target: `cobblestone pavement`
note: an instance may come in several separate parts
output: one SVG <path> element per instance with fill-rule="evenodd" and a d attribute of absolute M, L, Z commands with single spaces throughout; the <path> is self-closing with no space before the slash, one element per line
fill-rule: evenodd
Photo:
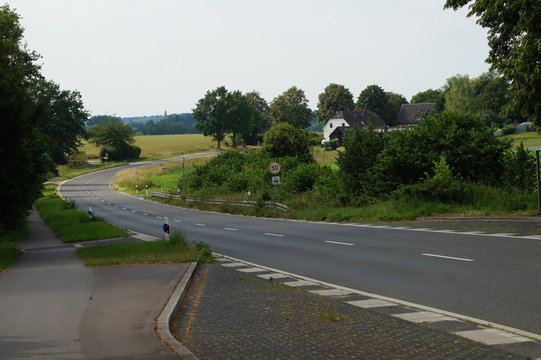
<path fill-rule="evenodd" d="M 386 225 L 397 226 L 419 227 L 440 230 L 469 231 L 476 231 L 489 233 L 509 233 L 521 236 L 534 235 L 541 235 L 541 216 L 535 217 L 518 217 L 429 217 L 413 221 L 390 223 L 385 223 Z"/>
<path fill-rule="evenodd" d="M 523 358 L 492 346 L 484 345 L 429 326 L 417 324 L 376 311 L 355 307 L 337 299 L 318 295 L 286 286 L 275 280 L 264 280 L 252 274 L 244 273 L 228 267 L 213 264 L 201 266 L 194 277 L 194 281 L 174 323 L 172 331 L 175 337 L 200 359 L 521 359 Z"/>

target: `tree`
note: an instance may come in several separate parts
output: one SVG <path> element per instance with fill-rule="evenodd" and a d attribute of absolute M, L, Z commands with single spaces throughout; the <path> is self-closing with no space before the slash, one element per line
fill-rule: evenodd
<path fill-rule="evenodd" d="M 381 116 L 385 121 L 389 121 L 389 100 L 385 92 L 382 88 L 377 85 L 370 85 L 361 92 L 358 97 L 357 101 L 355 105 L 356 110 L 368 110 L 373 112 Z"/>
<path fill-rule="evenodd" d="M 508 85 L 507 81 L 494 72 L 490 72 L 483 74 L 477 78 L 471 79 L 466 75 L 457 75 L 448 79 L 446 84 L 443 88 L 443 95 L 445 99 L 445 109 L 453 111 L 470 111 L 480 115 L 488 127 L 495 122 L 500 126 L 504 124 L 506 120 L 501 114 L 503 109 L 508 101 Z"/>
<path fill-rule="evenodd" d="M 250 135 L 245 139 L 248 144 L 254 145 L 263 140 L 263 136 L 265 132 L 269 129 L 271 125 L 270 118 L 270 109 L 268 104 L 266 100 L 260 96 L 259 92 L 253 91 L 245 94 L 245 97 L 252 107 L 253 121 L 253 127 Z"/>
<path fill-rule="evenodd" d="M 427 90 L 423 91 L 416 94 L 411 98 L 410 103 L 414 104 L 427 103 L 436 103 L 435 110 L 436 112 L 444 110 L 445 103 L 445 99 L 443 95 L 443 91 L 439 89 L 433 90 L 432 88 Z"/>
<path fill-rule="evenodd" d="M 312 112 L 309 107 L 304 91 L 294 86 L 275 98 L 270 105 L 270 113 L 271 121 L 273 125 L 284 122 L 290 124 L 299 129 L 303 129 L 309 127 L 312 119 Z"/>
<path fill-rule="evenodd" d="M 228 122 L 229 124 L 229 131 L 231 132 L 232 136 L 233 147 L 235 147 L 245 140 L 251 133 L 253 128 L 253 108 L 246 97 L 238 90 L 228 94 L 227 98 L 227 114 L 229 118 Z"/>
<path fill-rule="evenodd" d="M 19 22 L 19 16 L 10 9 L 8 5 L 0 6 L 0 75 L 0 156 L 3 166 L 0 176 L 0 196 L 2 203 L 0 210 L 0 233 L 17 228 L 24 222 L 28 211 L 36 199 L 40 197 L 44 182 L 51 164 L 50 158 L 46 155 L 46 146 L 43 136 L 39 131 L 37 127 L 40 115 L 28 94 L 28 90 L 33 82 L 40 77 L 40 69 L 36 62 L 40 56 L 36 53 L 29 51 L 23 43 L 23 30 Z"/>
<path fill-rule="evenodd" d="M 320 123 L 324 123 L 332 117 L 337 111 L 352 110 L 354 106 L 353 96 L 349 90 L 342 85 L 332 83 L 325 88 L 324 92 L 319 95 L 318 109 L 316 113 L 317 118 Z"/>
<path fill-rule="evenodd" d="M 197 130 L 207 136 L 211 136 L 217 143 L 217 148 L 220 149 L 220 144 L 224 139 L 230 127 L 229 123 L 230 119 L 227 113 L 227 101 L 228 91 L 223 85 L 215 90 L 207 91 L 206 95 L 201 99 L 198 102 L 193 110 L 193 115 L 196 120 L 195 126 Z"/>
<path fill-rule="evenodd" d="M 374 191 L 374 181 L 373 168 L 377 161 L 378 156 L 384 149 L 386 135 L 381 132 L 376 132 L 373 127 L 367 126 L 360 130 L 356 127 L 345 132 L 344 145 L 345 151 L 340 151 L 337 160 L 337 164 L 339 168 L 340 176 L 344 181 L 347 190 L 352 193 L 362 192 L 369 193 Z"/>
<path fill-rule="evenodd" d="M 444 8 L 451 8 L 455 10 L 464 6 L 471 2 L 469 16 L 478 16 L 477 23 L 488 30 L 489 55 L 486 61 L 491 64 L 491 68 L 504 76 L 510 83 L 510 101 L 506 108 L 506 114 L 518 113 L 529 118 L 532 122 L 541 127 L 541 76 L 539 61 L 541 57 L 541 2 L 537 0 L 503 0 L 499 1 L 479 0 L 447 0 Z"/>
<path fill-rule="evenodd" d="M 403 95 L 390 92 L 385 92 L 388 99 L 388 108 L 387 110 L 388 118 L 386 121 L 388 125 L 393 126 L 398 124 L 397 122 L 398 114 L 400 110 L 402 104 L 408 104 L 407 99 Z"/>
<path fill-rule="evenodd" d="M 102 156 L 108 156 L 112 160 L 121 160 L 137 158 L 140 156 L 141 149 L 136 146 L 132 145 L 135 141 L 134 132 L 132 125 L 124 124 L 120 118 L 109 117 L 109 120 L 98 125 L 94 125 L 87 129 L 90 138 L 89 141 L 95 145 L 102 148 L 100 152 Z"/>
<path fill-rule="evenodd" d="M 41 78 L 35 81 L 30 89 L 30 93 L 36 106 L 40 109 L 39 128 L 42 133 L 46 136 L 48 147 L 48 153 L 54 162 L 61 164 L 65 164 L 67 160 L 66 156 L 72 154 L 77 151 L 81 144 L 81 139 L 86 136 L 85 127 L 85 122 L 89 115 L 84 109 L 81 94 L 77 91 L 61 90 L 58 84 Z"/>
<path fill-rule="evenodd" d="M 265 134 L 264 139 L 263 150 L 275 157 L 295 156 L 302 162 L 313 162 L 313 157 L 311 153 L 307 137 L 301 130 L 288 123 L 279 123 L 272 126 L 270 130 Z"/>

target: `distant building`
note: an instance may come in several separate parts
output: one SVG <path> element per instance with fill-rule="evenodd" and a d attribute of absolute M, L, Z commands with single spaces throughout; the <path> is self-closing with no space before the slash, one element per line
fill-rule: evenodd
<path fill-rule="evenodd" d="M 435 110 L 436 103 L 420 103 L 418 104 L 402 104 L 398 115 L 397 120 L 398 126 L 402 127 L 407 126 L 411 126 L 415 125 L 418 119 L 427 115 Z"/>
<path fill-rule="evenodd" d="M 361 129 L 366 126 L 370 125 L 374 126 L 377 130 L 382 131 L 388 127 L 384 120 L 377 114 L 367 110 L 358 110 L 354 111 L 349 110 L 345 111 L 339 111 L 325 123 L 323 130 L 324 134 L 324 138 L 322 142 L 328 142 L 337 138 L 339 144 L 341 145 L 346 128 L 347 129 L 355 127 Z"/>

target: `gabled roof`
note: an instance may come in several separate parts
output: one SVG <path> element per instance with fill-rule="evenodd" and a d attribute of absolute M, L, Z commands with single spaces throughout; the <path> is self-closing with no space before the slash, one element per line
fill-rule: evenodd
<path fill-rule="evenodd" d="M 397 123 L 400 125 L 412 125 L 416 123 L 416 119 L 421 116 L 426 116 L 428 113 L 433 112 L 436 105 L 435 103 L 421 103 L 417 104 L 402 104 L 397 118 Z"/>
<path fill-rule="evenodd" d="M 348 123 L 350 127 L 354 127 L 356 124 L 359 129 L 372 124 L 377 128 L 386 128 L 387 125 L 383 119 L 377 114 L 373 112 L 366 110 L 354 110 L 356 111 L 349 110 L 345 110 L 339 112 L 328 120 L 337 119 L 343 119 Z"/>

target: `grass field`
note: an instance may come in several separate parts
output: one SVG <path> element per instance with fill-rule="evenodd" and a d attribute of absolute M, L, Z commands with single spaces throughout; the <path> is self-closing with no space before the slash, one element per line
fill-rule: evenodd
<path fill-rule="evenodd" d="M 125 231 L 112 225 L 107 223 L 102 219 L 95 217 L 91 218 L 85 213 L 78 210 L 57 196 L 54 191 L 54 187 L 49 186 L 44 193 L 44 197 L 37 200 L 35 204 L 45 222 L 64 243 L 110 238 L 125 237 L 128 235 Z"/>
<path fill-rule="evenodd" d="M 523 142 L 525 150 L 529 147 L 534 146 L 541 147 L 541 135 L 535 132 L 526 132 L 528 133 L 524 133 L 509 135 L 513 140 L 513 148 L 515 148 L 521 143 L 519 142 Z"/>
<path fill-rule="evenodd" d="M 14 263 L 20 256 L 24 253 L 16 247 L 16 244 L 27 239 L 28 237 L 28 230 L 26 226 L 24 226 L 19 229 L 15 231 L 11 231 L 0 235 L 0 271 L 8 267 Z"/>
<path fill-rule="evenodd" d="M 135 136 L 135 145 L 139 146 L 142 150 L 141 157 L 146 158 L 151 157 L 155 159 L 170 157 L 185 154 L 207 151 L 216 147 L 216 142 L 212 141 L 210 137 L 206 137 L 200 134 L 179 134 L 177 135 L 153 135 Z M 85 141 L 79 151 L 85 151 L 87 156 L 90 159 L 99 158 L 99 149 Z"/>
<path fill-rule="evenodd" d="M 206 243 L 198 242 L 189 242 L 182 233 L 172 233 L 169 241 L 162 240 L 158 241 L 138 243 L 127 243 L 81 248 L 77 250 L 77 255 L 85 261 L 85 265 L 90 266 L 116 265 L 135 264 L 162 263 L 176 263 L 197 261 L 204 262 L 213 262 L 212 252 Z"/>

